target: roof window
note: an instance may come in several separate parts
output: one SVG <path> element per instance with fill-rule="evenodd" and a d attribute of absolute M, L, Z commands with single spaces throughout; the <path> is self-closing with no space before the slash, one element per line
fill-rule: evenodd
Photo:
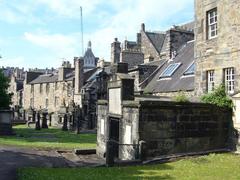
<path fill-rule="evenodd" d="M 170 64 L 163 72 L 160 76 L 159 79 L 164 78 L 171 77 L 181 64 L 182 63 L 173 63 L 175 64 Z"/>

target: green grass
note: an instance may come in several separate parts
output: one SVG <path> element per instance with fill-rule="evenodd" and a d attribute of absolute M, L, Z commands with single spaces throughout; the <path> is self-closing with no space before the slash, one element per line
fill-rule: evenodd
<path fill-rule="evenodd" d="M 193 158 L 185 159 L 175 162 L 158 165 L 129 167 L 113 168 L 58 168 L 27 168 L 19 169 L 18 174 L 19 180 L 79 180 L 84 179 L 95 180 L 130 179 L 165 179 L 208 180 L 235 180 L 240 179 L 240 156 L 235 155 L 231 154 L 210 154 L 212 155 Z"/>
<path fill-rule="evenodd" d="M 83 149 L 96 148 L 96 135 L 94 134 L 76 134 L 73 132 L 65 132 L 59 129 L 49 128 L 51 129 L 42 129 L 39 131 L 29 128 L 25 125 L 18 125 L 13 127 L 13 131 L 17 134 L 13 136 L 0 136 L 0 145 L 18 146 L 22 147 L 26 147 L 40 149 L 72 149 L 76 148 Z"/>

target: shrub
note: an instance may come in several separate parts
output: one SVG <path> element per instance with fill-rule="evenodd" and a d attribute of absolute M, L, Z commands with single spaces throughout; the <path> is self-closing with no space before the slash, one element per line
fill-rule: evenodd
<path fill-rule="evenodd" d="M 11 97 L 12 95 L 7 92 L 7 90 L 9 86 L 9 79 L 7 77 L 6 78 L 2 72 L 1 68 L 0 71 L 0 109 L 8 109 L 10 104 L 11 104 Z"/>
<path fill-rule="evenodd" d="M 174 97 L 174 101 L 182 103 L 186 102 L 190 102 L 189 101 L 187 97 L 183 92 L 179 92 L 177 96 Z"/>
<path fill-rule="evenodd" d="M 219 106 L 217 107 L 222 107 L 233 108 L 233 103 L 231 99 L 230 99 L 226 93 L 225 88 L 225 86 L 224 85 L 220 85 L 219 87 L 215 89 L 212 93 L 206 94 L 201 97 L 201 101 L 205 103 L 213 104 Z"/>

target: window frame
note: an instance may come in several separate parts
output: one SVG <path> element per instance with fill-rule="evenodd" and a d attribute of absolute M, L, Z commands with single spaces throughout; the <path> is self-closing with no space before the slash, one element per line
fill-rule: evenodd
<path fill-rule="evenodd" d="M 211 40 L 212 39 L 217 37 L 218 35 L 218 13 L 217 8 L 214 8 L 208 11 L 207 12 L 207 39 Z M 211 34 L 214 33 L 214 35 Z M 213 16 L 212 14 L 213 12 Z"/>
<path fill-rule="evenodd" d="M 39 88 L 40 95 L 42 92 L 43 87 L 42 89 L 43 85 L 41 82 L 40 86 L 40 90 Z"/>
<path fill-rule="evenodd" d="M 181 63 L 171 63 L 173 64 L 169 64 L 164 70 L 159 77 L 159 80 L 166 78 L 170 78 L 181 65 Z M 170 66 L 172 66 L 173 65 L 178 65 L 174 67 L 170 74 L 171 75 L 164 75 L 166 72 L 167 71 L 169 70 Z"/>
<path fill-rule="evenodd" d="M 189 65 L 191 66 L 187 66 L 189 67 L 184 71 L 183 75 L 186 76 L 190 76 L 195 75 L 195 72 L 196 68 L 195 70 L 196 66 L 195 62 L 194 62 Z M 195 66 L 193 72 L 191 73 L 185 73 L 193 66 Z"/>
<path fill-rule="evenodd" d="M 210 93 L 214 91 L 215 87 L 215 70 L 208 70 L 207 73 L 207 92 Z"/>
<path fill-rule="evenodd" d="M 230 68 L 225 68 L 224 71 L 224 83 L 226 91 L 229 94 L 233 94 L 235 89 L 235 71 L 234 67 L 228 67 Z"/>

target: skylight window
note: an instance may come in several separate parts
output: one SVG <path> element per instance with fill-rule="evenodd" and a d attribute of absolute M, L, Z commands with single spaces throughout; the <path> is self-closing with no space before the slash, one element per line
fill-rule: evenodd
<path fill-rule="evenodd" d="M 184 72 L 184 75 L 193 75 L 195 72 L 195 63 L 192 63 L 191 66 L 187 67 L 189 68 Z"/>
<path fill-rule="evenodd" d="M 164 78 L 171 77 L 173 74 L 181 64 L 182 63 L 173 63 L 175 64 L 170 64 L 164 71 L 160 76 L 159 78 L 162 79 L 160 78 Z"/>

